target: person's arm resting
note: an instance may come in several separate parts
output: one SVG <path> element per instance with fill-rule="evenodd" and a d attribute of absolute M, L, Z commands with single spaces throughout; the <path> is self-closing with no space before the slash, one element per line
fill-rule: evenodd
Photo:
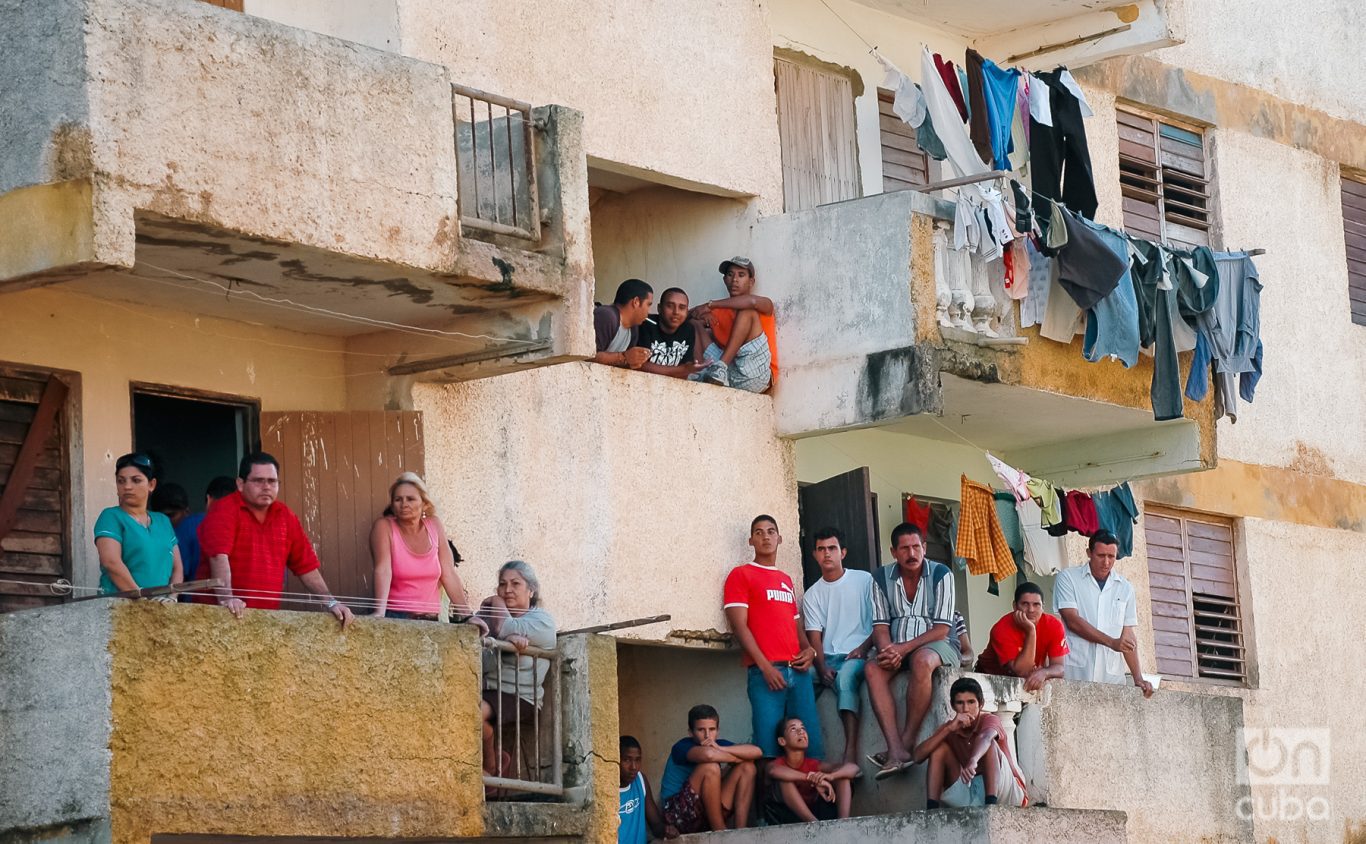
<path fill-rule="evenodd" d="M 754 310 L 761 314 L 770 315 L 774 313 L 774 306 L 772 300 L 766 297 L 753 294 L 744 295 L 709 301 L 707 305 L 711 308 L 722 308 L 736 310 Z"/>
<path fill-rule="evenodd" d="M 1074 633 L 1083 639 L 1092 643 L 1099 644 L 1116 651 L 1120 650 L 1118 640 L 1113 637 L 1107 635 L 1092 625 L 1082 617 L 1078 609 L 1070 607 L 1059 608 L 1059 613 L 1065 623 L 1068 633 Z"/>

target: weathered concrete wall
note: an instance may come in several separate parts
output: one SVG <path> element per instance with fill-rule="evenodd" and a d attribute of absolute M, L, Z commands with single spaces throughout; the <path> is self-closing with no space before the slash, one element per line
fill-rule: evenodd
<path fill-rule="evenodd" d="M 585 363 L 572 363 L 446 387 L 415 386 L 414 405 L 425 413 L 428 481 L 443 518 L 467 561 L 461 574 L 472 591 L 482 596 L 493 590 L 495 568 L 508 559 L 525 559 L 538 570 L 548 607 L 563 629 L 668 613 L 673 621 L 625 634 L 662 639 L 672 630 L 726 630 L 719 592 L 728 569 L 753 558 L 747 542 L 750 519 L 762 512 L 774 515 L 786 536 L 779 564 L 799 577 L 795 478 L 790 446 L 775 437 L 772 404 L 768 397 Z"/>
<path fill-rule="evenodd" d="M 906 191 L 761 219 L 756 226 L 752 251 L 763 293 L 774 299 L 781 371 L 776 393 L 779 432 L 788 435 L 850 427 L 934 409 L 937 402 L 937 377 L 933 361 L 915 347 L 916 323 L 911 281 L 912 252 L 929 244 L 912 240 L 912 217 L 916 210 L 927 211 L 931 202 L 922 194 Z"/>
<path fill-rule="evenodd" d="M 972 844 L 1047 841 L 1059 844 L 1125 844 L 1125 813 L 1109 811 L 1081 811 L 1051 808 L 994 808 L 923 810 L 810 824 L 775 826 L 707 834 L 706 840 L 726 844 L 800 844 L 807 842 L 826 844 L 856 844 L 869 841 L 900 842 L 922 844 Z M 696 836 L 688 836 L 685 840 L 702 840 Z"/>
<path fill-rule="evenodd" d="M 1356 59 L 1356 34 L 1366 28 L 1366 7 L 1351 0 L 1313 0 L 1295 5 L 1291 20 L 1284 5 L 1273 0 L 1212 0 L 1208 2 L 1186 2 L 1187 27 L 1185 44 L 1153 53 L 1153 58 L 1172 66 L 1256 87 L 1295 102 L 1310 103 L 1331 113 L 1361 123 L 1366 122 L 1366 108 L 1360 97 L 1360 67 Z"/>
<path fill-rule="evenodd" d="M 1242 752 L 1237 730 L 1243 725 L 1243 702 L 1234 698 L 1161 690 L 1146 701 L 1135 687 L 1076 682 L 1051 683 L 1051 702 L 1041 710 L 1041 733 L 1046 763 L 1046 784 L 1036 783 L 1037 798 L 1057 807 L 1121 810 L 1128 813 L 1128 831 L 1134 841 L 1193 842 L 1252 842 L 1252 823 L 1237 817 L 1237 801 L 1247 794 L 1247 786 L 1238 783 L 1238 759 Z"/>
<path fill-rule="evenodd" d="M 530 102 L 555 103 L 579 109 L 585 113 L 588 155 L 663 182 L 690 183 L 732 195 L 757 195 L 774 210 L 781 210 L 781 177 L 772 72 L 772 48 L 764 8 L 753 4 L 727 3 L 701 8 L 686 0 L 626 7 L 609 1 L 541 3 L 533 16 L 511 6 L 467 0 L 454 4 L 438 0 L 400 0 L 398 11 L 402 53 L 448 66 L 454 82 Z M 727 105 L 720 109 L 714 96 L 724 91 Z"/>
<path fill-rule="evenodd" d="M 88 88 L 93 167 L 101 176 L 100 216 L 121 249 L 132 250 L 132 209 L 139 208 L 289 241 L 424 267 L 447 266 L 455 235 L 455 157 L 448 77 L 442 68 L 204 4 L 162 0 L 88 0 L 76 14 L 87 16 L 86 50 L 90 68 L 99 69 Z"/>
<path fill-rule="evenodd" d="M 76 433 L 71 450 L 80 469 L 73 491 L 73 582 L 92 587 L 99 573 L 89 528 L 101 510 L 116 503 L 113 462 L 132 447 L 130 382 L 140 382 L 259 399 L 264 410 L 306 409 L 339 410 L 346 406 L 346 380 L 339 338 L 305 335 L 152 307 L 127 305 L 49 288 L 0 296 L 0 362 L 73 371 L 81 375 Z"/>
<path fill-rule="evenodd" d="M 212 833 L 245 835 L 452 836 L 480 834 L 482 791 L 477 708 L 478 635 L 469 627 L 363 621 L 343 635 L 330 617 L 316 614 L 251 612 L 238 623 L 216 607 L 114 604 L 110 796 L 115 842 L 146 841 L 152 833 Z"/>
<path fill-rule="evenodd" d="M 110 792 L 110 690 L 111 658 L 106 646 L 111 634 L 111 618 L 103 601 L 78 606 L 45 608 L 0 616 L 0 840 L 11 830 L 94 824 L 107 817 Z"/>

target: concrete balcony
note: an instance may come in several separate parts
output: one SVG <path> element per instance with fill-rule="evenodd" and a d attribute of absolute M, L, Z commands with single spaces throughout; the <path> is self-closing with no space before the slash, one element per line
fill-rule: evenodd
<path fill-rule="evenodd" d="M 472 627 L 441 624 L 360 619 L 343 634 L 331 617 L 313 613 L 251 611 L 238 622 L 219 608 L 110 599 L 0 615 L 0 839 L 118 842 L 215 841 L 243 835 L 282 839 L 488 839 L 506 836 L 574 841 L 614 841 L 617 785 L 617 738 L 614 646 L 607 637 L 561 636 L 566 799 L 553 803 L 485 802 L 479 741 L 480 646 Z"/>
<path fill-rule="evenodd" d="M 945 227 L 952 216 L 952 206 L 919 192 L 903 190 L 761 219 L 754 227 L 752 253 L 778 310 L 778 341 L 783 368 L 775 399 L 779 434 L 797 438 L 868 427 L 988 449 L 1026 471 L 1074 484 L 1096 484 L 1205 468 L 1213 464 L 1214 430 L 1211 404 L 1187 405 L 1185 419 L 1155 423 L 1148 400 L 1153 367 L 1145 355 L 1132 370 L 1108 361 L 1089 363 L 1081 355 L 1080 336 L 1070 346 L 1041 338 L 1034 328 L 1019 330 L 1016 305 L 993 291 L 987 275 L 1002 272 L 952 249 Z M 957 320 L 947 320 L 940 306 L 956 308 Z"/>
<path fill-rule="evenodd" d="M 0 12 L 0 74 L 11 82 L 0 95 L 0 218 L 15 222 L 0 249 L 0 292 L 44 285 L 128 303 L 154 305 L 312 334 L 344 337 L 400 376 L 444 380 L 588 353 L 592 277 L 581 114 L 561 107 L 467 99 L 446 68 L 189 0 L 59 0 L 43 4 L 11 4 Z"/>

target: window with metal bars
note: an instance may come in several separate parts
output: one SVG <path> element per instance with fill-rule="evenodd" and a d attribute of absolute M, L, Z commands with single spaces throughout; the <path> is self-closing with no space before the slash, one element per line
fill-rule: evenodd
<path fill-rule="evenodd" d="M 1248 649 L 1245 639 L 1239 595 L 1232 521 L 1181 510 L 1147 505 L 1144 517 L 1156 657 L 1159 671 L 1166 675 L 1246 685 L 1248 677 Z"/>
<path fill-rule="evenodd" d="M 1348 272 L 1348 299 L 1352 321 L 1359 325 L 1366 325 L 1366 177 L 1355 178 L 1344 175 L 1341 181 L 1341 196 L 1344 226 L 1345 247 Z"/>
<path fill-rule="evenodd" d="M 1125 229 L 1131 233 L 1156 241 L 1184 247 L 1210 244 L 1210 231 L 1213 215 L 1209 171 L 1202 129 L 1182 126 L 1134 110 L 1119 108 L 1117 112 L 1120 178 Z"/>

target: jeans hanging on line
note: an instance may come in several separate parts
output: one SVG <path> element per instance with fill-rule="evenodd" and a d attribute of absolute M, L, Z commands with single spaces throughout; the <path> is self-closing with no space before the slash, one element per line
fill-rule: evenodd
<path fill-rule="evenodd" d="M 1059 79 L 1060 71 L 1055 70 L 1037 75 L 1048 86 L 1052 126 L 1038 123 L 1031 126 L 1030 149 L 1032 186 L 1036 193 L 1062 202 L 1069 208 L 1088 218 L 1094 218 L 1098 204 L 1080 103 Z"/>

